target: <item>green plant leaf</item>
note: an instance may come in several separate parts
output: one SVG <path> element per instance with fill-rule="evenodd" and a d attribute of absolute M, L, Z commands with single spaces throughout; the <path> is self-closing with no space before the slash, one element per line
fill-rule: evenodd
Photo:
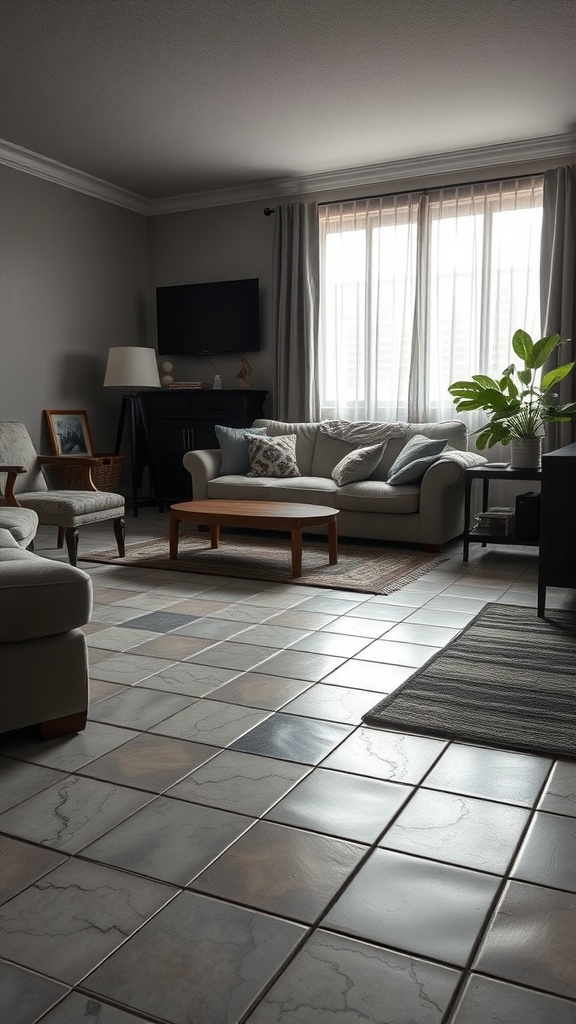
<path fill-rule="evenodd" d="M 510 364 L 509 366 L 505 368 L 502 372 L 502 376 L 504 377 L 508 377 L 512 375 L 515 371 L 515 366 L 514 364 Z"/>
<path fill-rule="evenodd" d="M 518 330 L 513 334 L 512 346 L 515 353 L 528 365 L 533 352 L 534 344 L 530 336 L 524 330 Z"/>
<path fill-rule="evenodd" d="M 455 403 L 456 412 L 472 411 L 483 408 L 483 403 L 479 401 L 475 400 L 462 399 Z"/>
<path fill-rule="evenodd" d="M 575 365 L 575 362 L 569 362 L 550 371 L 542 377 L 541 384 L 543 391 L 547 391 L 558 382 L 566 377 L 571 372 Z"/>
<path fill-rule="evenodd" d="M 488 376 L 484 375 L 473 375 L 471 379 L 479 384 L 484 388 L 497 389 L 500 387 L 499 383 L 492 378 Z"/>
<path fill-rule="evenodd" d="M 518 389 L 515 383 L 511 377 L 505 376 L 500 380 L 500 386 L 503 391 L 506 391 L 510 398 L 516 398 L 519 393 Z"/>
<path fill-rule="evenodd" d="M 518 376 L 519 380 L 525 385 L 530 385 L 532 378 L 532 372 L 529 368 L 524 370 L 518 370 Z"/>
<path fill-rule="evenodd" d="M 557 346 L 561 341 L 560 335 L 553 334 L 539 340 L 535 343 L 530 364 L 533 368 L 540 368 L 546 361 Z"/>

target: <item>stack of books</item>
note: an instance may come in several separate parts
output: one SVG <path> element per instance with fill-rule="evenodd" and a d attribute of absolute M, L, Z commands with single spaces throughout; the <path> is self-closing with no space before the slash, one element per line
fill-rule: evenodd
<path fill-rule="evenodd" d="M 179 390 L 202 389 L 212 389 L 213 386 L 211 382 L 172 382 L 169 386 L 169 390 Z"/>
<path fill-rule="evenodd" d="M 507 507 L 492 507 L 483 512 L 476 514 L 475 517 L 478 529 L 485 530 L 495 534 L 509 535 L 514 529 L 515 521 L 515 509 Z"/>

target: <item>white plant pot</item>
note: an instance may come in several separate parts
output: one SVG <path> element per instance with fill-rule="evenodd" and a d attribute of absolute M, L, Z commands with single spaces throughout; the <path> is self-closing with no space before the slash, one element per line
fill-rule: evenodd
<path fill-rule="evenodd" d="M 531 438 L 511 438 L 511 460 L 510 465 L 512 469 L 541 469 L 543 436 L 538 436 Z"/>

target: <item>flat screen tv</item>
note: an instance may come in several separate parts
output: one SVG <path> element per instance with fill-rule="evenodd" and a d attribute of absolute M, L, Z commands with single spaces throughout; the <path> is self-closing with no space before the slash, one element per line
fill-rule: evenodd
<path fill-rule="evenodd" d="M 158 355 L 184 355 L 188 356 L 223 353 L 242 353 L 260 350 L 259 311 L 259 278 L 156 287 L 157 311 Z"/>

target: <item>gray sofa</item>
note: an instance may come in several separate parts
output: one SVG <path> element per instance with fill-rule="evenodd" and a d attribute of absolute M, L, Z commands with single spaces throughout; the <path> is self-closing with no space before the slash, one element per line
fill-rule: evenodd
<path fill-rule="evenodd" d="M 89 620 L 92 606 L 92 586 L 88 574 L 65 563 L 40 557 L 25 549 L 33 540 L 38 522 L 37 514 L 30 509 L 5 507 L 0 510 L 0 732 L 37 724 L 44 739 L 82 730 L 85 726 L 88 704 L 88 663 L 85 637 L 80 627 Z"/>
<path fill-rule="evenodd" d="M 267 435 L 296 434 L 296 460 L 301 476 L 286 478 L 219 475 L 221 453 L 219 449 L 189 451 L 182 461 L 191 475 L 194 500 L 219 499 L 280 500 L 322 505 L 339 508 L 338 531 L 340 536 L 419 544 L 427 549 L 436 549 L 463 531 L 465 468 L 487 462 L 483 457 L 467 451 L 467 432 L 465 423 L 457 420 L 434 423 L 410 423 L 401 425 L 400 435 L 386 440 L 381 462 L 368 479 L 338 486 L 331 476 L 332 470 L 344 456 L 355 449 L 355 444 L 326 434 L 320 423 L 291 423 L 267 419 L 257 419 L 252 426 L 266 428 Z M 385 482 L 388 470 L 407 442 L 417 434 L 433 439 L 447 439 L 448 447 L 418 482 L 393 486 Z"/>

